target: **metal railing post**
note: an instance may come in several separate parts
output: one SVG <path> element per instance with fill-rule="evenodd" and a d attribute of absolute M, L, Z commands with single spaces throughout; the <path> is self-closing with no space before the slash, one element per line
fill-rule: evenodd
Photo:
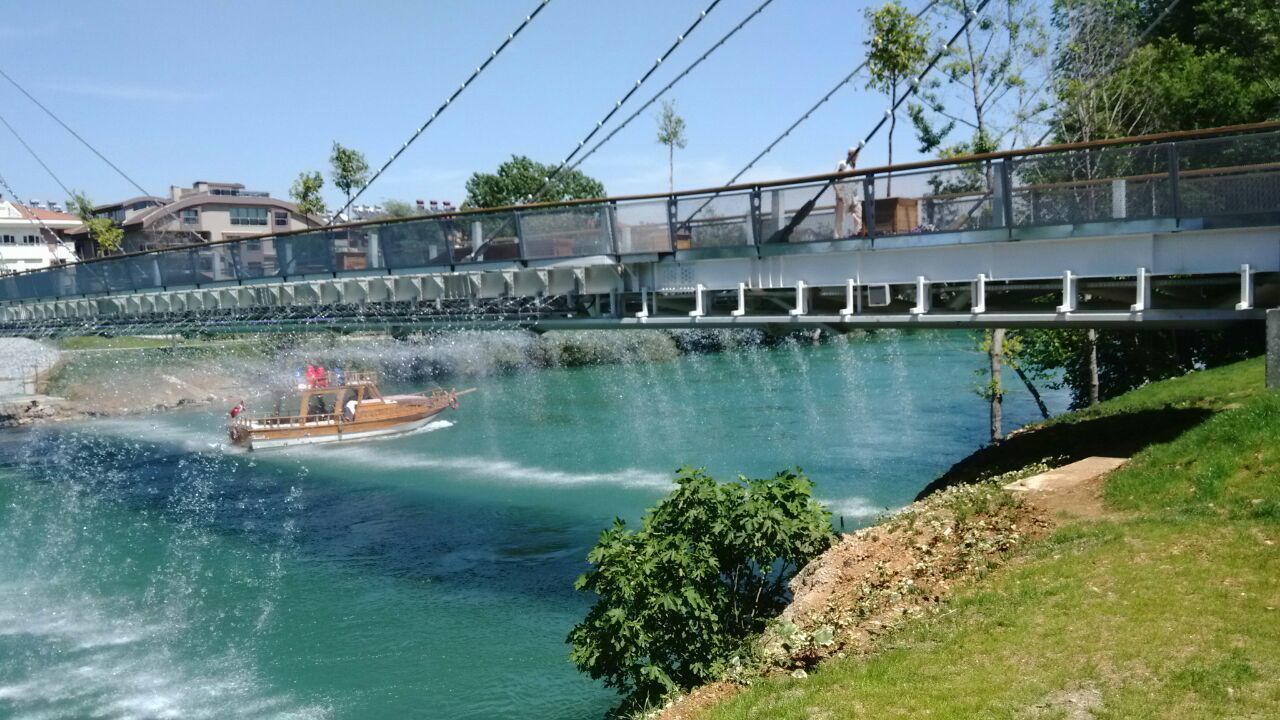
<path fill-rule="evenodd" d="M 863 190 L 864 200 L 863 211 L 864 229 L 869 240 L 874 241 L 876 224 L 874 175 L 867 175 L 863 181 Z"/>
<path fill-rule="evenodd" d="M 669 196 L 667 200 L 667 210 L 669 230 L 670 247 L 670 251 L 675 252 L 677 245 L 677 228 L 678 224 L 677 205 L 677 199 L 673 196 Z M 692 233 L 690 233 L 691 237 L 692 242 Z"/>
<path fill-rule="evenodd" d="M 1180 224 L 1181 208 L 1180 185 L 1180 161 L 1177 144 L 1171 141 L 1167 147 L 1167 157 L 1170 186 L 1170 194 L 1171 212 L 1176 226 Z"/>
<path fill-rule="evenodd" d="M 514 229 L 516 233 L 519 258 L 522 262 L 527 262 L 529 256 L 527 250 L 525 233 L 523 229 L 523 213 L 518 210 L 513 211 L 514 219 Z"/>
<path fill-rule="evenodd" d="M 1013 200 L 1012 196 L 1013 186 L 1012 182 L 1011 157 L 1000 161 L 999 178 L 1004 226 L 1009 230 L 1012 239 L 1012 230 L 1015 224 L 1013 212 Z"/>
<path fill-rule="evenodd" d="M 752 188 L 750 195 L 750 227 L 751 231 L 749 239 L 752 245 L 759 245 L 761 236 L 763 238 L 763 219 L 761 214 L 762 206 L 762 202 L 761 189 L 757 186 Z"/>
<path fill-rule="evenodd" d="M 614 256 L 620 255 L 620 251 L 616 223 L 616 203 L 611 201 L 607 203 L 603 206 L 601 211 L 606 224 L 609 240 L 609 244 Z"/>

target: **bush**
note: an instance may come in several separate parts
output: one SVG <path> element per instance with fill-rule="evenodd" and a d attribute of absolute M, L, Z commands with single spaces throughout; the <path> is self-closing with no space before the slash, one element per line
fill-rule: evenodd
<path fill-rule="evenodd" d="M 830 514 L 811 497 L 812 483 L 799 471 L 784 471 L 772 478 L 719 484 L 702 470 L 685 468 L 678 472 L 673 493 L 646 513 L 639 532 L 628 530 L 623 521 L 616 519 L 587 557 L 593 567 L 578 579 L 576 589 L 597 593 L 598 599 L 583 622 L 570 632 L 571 658 L 578 668 L 627 696 L 627 707 L 651 706 L 667 694 L 719 678 L 746 640 L 756 635 L 790 598 L 787 583 L 792 575 L 833 543 Z"/>

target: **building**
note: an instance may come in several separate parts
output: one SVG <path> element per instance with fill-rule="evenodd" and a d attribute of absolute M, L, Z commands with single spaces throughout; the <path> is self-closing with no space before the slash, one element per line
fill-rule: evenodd
<path fill-rule="evenodd" d="M 206 242 L 215 242 L 303 229 L 324 224 L 320 218 L 309 218 L 298 212 L 296 204 L 271 197 L 267 192 L 248 191 L 243 184 L 196 181 L 191 188 L 172 186 L 169 198 L 142 196 L 115 203 L 95 207 L 95 217 L 109 217 L 124 229 L 122 247 L 125 253 Z M 89 239 L 87 228 L 82 226 L 73 233 L 82 258 L 100 254 Z"/>
<path fill-rule="evenodd" d="M 0 273 L 8 273 L 42 268 L 77 261 L 76 256 L 71 246 L 63 242 L 63 234 L 81 225 L 80 218 L 48 207 L 39 207 L 42 203 L 33 201 L 27 206 L 0 197 Z M 58 207 L 53 203 L 48 204 L 53 207 Z"/>

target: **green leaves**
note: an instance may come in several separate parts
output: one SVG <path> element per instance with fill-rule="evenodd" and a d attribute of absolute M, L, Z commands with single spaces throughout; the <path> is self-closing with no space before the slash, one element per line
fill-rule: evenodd
<path fill-rule="evenodd" d="M 783 471 L 772 478 L 719 484 L 701 469 L 680 469 L 671 495 L 645 514 L 639 531 L 630 531 L 620 519 L 602 534 L 587 558 L 593 567 L 574 583 L 577 590 L 594 592 L 599 598 L 586 617 L 570 634 L 571 658 L 580 669 L 629 697 L 626 704 L 642 708 L 672 692 L 717 678 L 746 641 L 786 604 L 789 576 L 829 547 L 834 537 L 828 512 L 812 498 L 812 483 L 799 471 Z"/>
<path fill-rule="evenodd" d="M 345 147 L 335 141 L 333 145 L 330 159 L 331 167 L 331 178 L 335 186 L 350 199 L 353 190 L 360 188 L 367 182 L 369 167 L 362 153 L 357 150 Z"/>
<path fill-rule="evenodd" d="M 920 21 L 897 0 L 892 0 L 877 10 L 867 9 L 865 15 L 871 29 L 871 37 L 863 43 L 867 46 L 867 68 L 870 76 L 868 87 L 887 93 L 893 92 L 900 80 L 908 78 L 922 67 L 927 55 L 928 34 Z"/>
<path fill-rule="evenodd" d="M 296 204 L 299 212 L 309 217 L 319 217 L 324 215 L 327 210 L 323 199 L 320 194 L 324 181 L 320 171 L 308 172 L 300 172 L 290 188 L 290 196 Z"/>
<path fill-rule="evenodd" d="M 561 170 L 550 183 L 545 182 L 555 168 L 521 155 L 513 155 L 511 159 L 501 164 L 495 173 L 474 173 L 466 184 L 467 197 L 462 206 L 468 208 L 489 208 L 510 206 L 530 202 L 546 202 L 604 197 L 605 189 L 601 183 L 577 170 L 566 168 Z"/>

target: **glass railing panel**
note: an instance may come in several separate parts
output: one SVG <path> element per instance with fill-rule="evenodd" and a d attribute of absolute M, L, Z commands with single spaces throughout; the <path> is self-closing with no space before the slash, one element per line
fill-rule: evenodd
<path fill-rule="evenodd" d="M 618 254 L 631 254 L 671 252 L 673 248 L 673 241 L 668 220 L 668 201 L 664 199 L 657 200 L 633 201 L 618 202 L 614 206 L 615 229 L 617 249 Z"/>
<path fill-rule="evenodd" d="M 1172 208 L 1167 146 L 1144 146 L 1054 153 L 1011 160 L 1010 171 L 1015 225 L 1022 226 L 1068 224 L 1170 216 Z"/>
<path fill-rule="evenodd" d="M 196 283 L 201 284 L 216 283 L 238 280 L 238 275 L 235 254 L 229 244 L 221 243 L 191 249 L 196 275 Z"/>
<path fill-rule="evenodd" d="M 334 272 L 335 241 L 334 232 L 326 231 L 315 231 L 294 235 L 290 235 L 276 238 L 275 245 L 278 255 L 277 259 L 283 275 L 290 276 L 330 273 Z"/>
<path fill-rule="evenodd" d="M 983 230 L 1005 227 L 1005 206 L 1002 195 L 1001 166 L 999 162 L 979 162 L 876 177 L 876 196 L 875 219 L 877 236 L 908 233 L 957 232 Z"/>
<path fill-rule="evenodd" d="M 93 263 L 84 263 L 75 265 L 72 271 L 72 278 L 75 294 L 85 295 L 106 292 L 107 286 L 104 272 L 102 268 L 104 263 L 97 262 Z"/>
<path fill-rule="evenodd" d="M 520 251 L 516 215 L 512 212 L 499 212 L 459 216 L 452 220 L 453 226 L 450 232 L 457 239 L 453 249 L 455 262 L 471 262 L 516 260 L 520 258 Z"/>
<path fill-rule="evenodd" d="M 107 292 L 128 292 L 134 290 L 134 281 L 128 265 L 123 258 L 111 258 L 95 264 L 102 274 Z"/>
<path fill-rule="evenodd" d="M 736 192 L 707 196 L 682 197 L 677 200 L 676 249 L 686 249 L 745 246 L 753 244 L 754 238 L 750 192 Z"/>
<path fill-rule="evenodd" d="M 606 205 L 584 205 L 557 209 L 538 209 L 520 212 L 520 227 L 527 259 L 570 257 L 607 254 L 613 253 L 609 224 L 609 213 Z"/>
<path fill-rule="evenodd" d="M 1197 217 L 1264 212 L 1280 212 L 1280 132 L 1267 132 L 1177 143 L 1179 167 L 1179 187 L 1182 217 Z"/>
<path fill-rule="evenodd" d="M 177 287 L 193 285 L 197 282 L 191 250 L 171 250 L 157 254 L 157 262 L 160 273 L 162 284 L 167 287 Z"/>
<path fill-rule="evenodd" d="M 383 267 L 383 262 L 375 239 L 377 235 L 366 226 L 351 227 L 333 231 L 331 236 L 334 270 L 340 272 L 369 270 Z"/>
<path fill-rule="evenodd" d="M 123 258 L 118 261 L 124 266 L 129 276 L 132 287 L 136 289 L 152 289 L 158 287 L 160 283 L 156 261 L 156 253 Z"/>
<path fill-rule="evenodd" d="M 255 279 L 278 276 L 280 272 L 279 261 L 275 238 L 254 238 L 240 241 L 229 244 L 239 276 L 243 279 Z"/>
<path fill-rule="evenodd" d="M 21 299 L 19 296 L 19 289 L 18 276 L 14 275 L 0 276 L 0 300 L 7 301 L 16 301 Z"/>
<path fill-rule="evenodd" d="M 842 223 L 838 233 L 836 228 L 837 187 L 850 202 L 862 199 L 861 180 L 856 178 L 835 183 L 818 183 L 762 188 L 761 193 L 761 243 L 804 242 L 827 241 L 848 236 L 854 231 L 851 225 Z M 847 219 L 850 206 L 844 201 L 839 201 Z"/>
<path fill-rule="evenodd" d="M 385 267 L 396 269 L 446 265 L 452 262 L 453 248 L 462 245 L 462 236 L 455 220 L 447 219 L 426 219 L 393 223 L 377 226 L 376 233 L 379 254 Z"/>

